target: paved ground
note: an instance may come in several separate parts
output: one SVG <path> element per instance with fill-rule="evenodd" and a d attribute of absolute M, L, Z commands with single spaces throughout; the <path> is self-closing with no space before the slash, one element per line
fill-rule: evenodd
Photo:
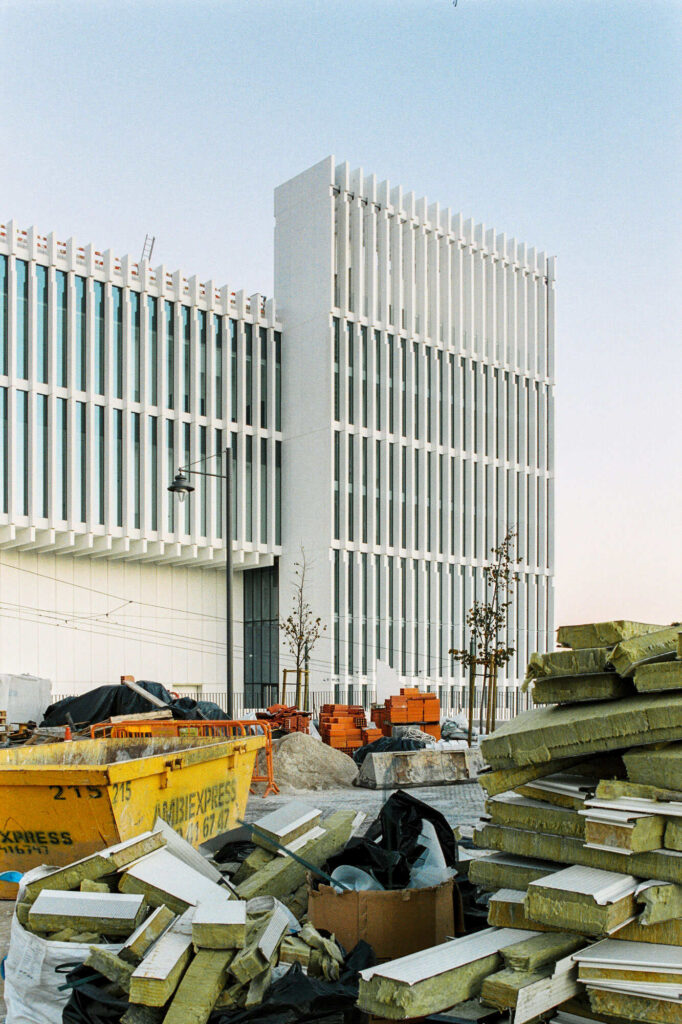
<path fill-rule="evenodd" d="M 264 799 L 253 795 L 247 805 L 246 820 L 251 821 L 295 798 L 304 800 L 321 809 L 324 815 L 346 808 L 364 812 L 367 816 L 367 825 L 376 817 L 381 807 L 392 791 L 382 790 L 377 791 L 351 787 L 346 789 L 323 791 L 291 791 Z M 410 794 L 439 809 L 453 826 L 463 826 L 462 833 L 467 835 L 483 811 L 484 798 L 482 788 L 476 783 L 463 783 L 451 785 L 434 787 L 417 787 L 409 790 Z M 0 900 L 0 961 L 8 952 L 10 924 L 14 903 Z M 2 996 L 4 986 L 0 978 L 0 1024 L 4 1020 L 5 1006 Z"/>
<path fill-rule="evenodd" d="M 322 810 L 324 815 L 340 809 L 352 809 L 364 812 L 368 817 L 367 824 L 376 817 L 381 807 L 393 790 L 373 790 L 350 787 L 345 789 L 325 791 L 290 791 L 264 799 L 254 796 L 250 797 L 246 813 L 246 820 L 251 821 L 295 798 L 303 800 Z M 484 802 L 483 789 L 476 783 L 461 783 L 452 785 L 410 788 L 407 792 L 441 811 L 452 825 L 472 826 L 483 812 Z"/>

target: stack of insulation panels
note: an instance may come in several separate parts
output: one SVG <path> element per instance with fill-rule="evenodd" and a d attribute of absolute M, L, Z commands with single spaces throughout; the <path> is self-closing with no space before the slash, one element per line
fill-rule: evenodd
<path fill-rule="evenodd" d="M 489 925 L 528 929 L 544 935 L 571 935 L 583 945 L 542 970 L 565 970 L 575 989 L 571 993 L 547 982 L 529 999 L 536 981 L 513 964 L 481 987 L 483 1000 L 500 1009 L 510 1009 L 517 1024 L 556 1008 L 556 1024 L 600 1020 L 671 1024 L 682 1020 L 682 656 L 679 626 L 665 627 L 622 621 L 560 628 L 558 638 L 567 648 L 547 655 L 532 655 L 526 679 L 540 708 L 518 716 L 481 741 L 482 753 L 491 769 L 478 777 L 487 792 L 486 815 L 474 834 L 475 844 L 490 853 L 472 860 L 468 875 L 489 901 Z"/>

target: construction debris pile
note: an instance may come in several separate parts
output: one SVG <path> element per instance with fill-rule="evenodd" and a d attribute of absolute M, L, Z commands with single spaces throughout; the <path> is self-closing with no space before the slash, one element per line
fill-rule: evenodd
<path fill-rule="evenodd" d="M 270 706 L 263 712 L 256 712 L 256 720 L 267 721 L 273 732 L 290 733 L 308 733 L 311 716 L 310 712 L 300 710 L 296 705 L 291 706 L 282 704 L 275 704 Z"/>
<path fill-rule="evenodd" d="M 316 982 L 315 993 L 353 1005 L 357 987 L 344 982 L 346 953 L 331 936 L 322 936 L 310 922 L 299 924 L 307 909 L 306 875 L 342 849 L 363 817 L 343 810 L 323 820 L 320 811 L 295 802 L 265 817 L 252 829 L 254 849 L 231 879 L 165 825 L 59 869 L 35 869 L 25 877 L 13 920 L 6 993 L 10 1020 L 24 996 L 17 990 L 25 969 L 26 938 L 46 944 L 74 944 L 62 957 L 73 966 L 84 947 L 86 966 L 103 980 L 94 997 L 97 1002 L 122 1001 L 125 1009 L 117 1018 L 128 1024 L 203 1024 L 215 1010 L 227 1022 L 231 1012 L 261 1005 L 270 986 L 294 966 Z M 355 970 L 372 962 L 368 948 L 355 954 Z M 76 981 L 74 1000 L 82 1006 L 84 995 Z M 281 854 L 284 845 L 299 858 Z M 82 1019 L 70 1017 L 67 1005 L 63 1020 Z M 58 1008 L 69 998 L 66 992 Z"/>
<path fill-rule="evenodd" d="M 501 950 L 505 968 L 485 975 L 480 998 L 499 1009 L 514 1010 L 518 1022 L 561 1005 L 556 1024 L 571 1024 L 596 1019 L 672 1024 L 682 1020 L 682 664 L 678 625 L 664 628 L 625 621 L 561 628 L 557 638 L 569 648 L 531 658 L 528 673 L 535 703 L 546 706 L 519 716 L 482 741 L 482 752 L 492 770 L 479 778 L 488 795 L 487 818 L 473 836 L 477 847 L 492 852 L 471 860 L 470 877 L 489 896 L 489 925 L 529 930 L 533 937 L 524 941 L 524 957 Z"/>

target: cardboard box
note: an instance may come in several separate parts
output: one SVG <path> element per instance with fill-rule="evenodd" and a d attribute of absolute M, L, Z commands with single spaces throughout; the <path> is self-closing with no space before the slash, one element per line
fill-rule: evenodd
<path fill-rule="evenodd" d="M 321 885 L 317 888 L 309 888 L 308 917 L 315 927 L 332 932 L 348 951 L 361 940 L 369 942 L 379 960 L 395 959 L 439 944 L 455 934 L 454 893 L 454 880 L 450 879 L 438 886 L 426 888 L 385 891 L 336 892 L 332 887 Z"/>

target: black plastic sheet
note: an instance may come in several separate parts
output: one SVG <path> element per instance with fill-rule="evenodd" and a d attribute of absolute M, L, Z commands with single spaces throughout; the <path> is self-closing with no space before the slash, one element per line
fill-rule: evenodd
<path fill-rule="evenodd" d="M 453 868 L 458 866 L 457 844 L 451 827 L 441 812 L 404 791 L 398 789 L 384 804 L 377 818 L 369 828 L 364 836 L 351 839 L 343 851 L 328 860 L 325 870 L 330 873 L 339 865 L 351 865 L 369 872 L 386 888 L 399 889 L 408 886 L 411 867 L 424 849 L 419 840 L 424 821 L 429 821 L 434 827 L 447 866 Z"/>
<path fill-rule="evenodd" d="M 121 1017 L 131 1005 L 124 997 L 113 995 L 111 990 L 115 988 L 109 981 L 89 967 L 82 965 L 67 973 L 65 981 L 73 986 L 70 997 L 62 1012 L 62 1024 L 119 1024 Z"/>
<path fill-rule="evenodd" d="M 261 1005 L 247 1010 L 216 1011 L 209 1017 L 209 1024 L 282 1024 L 309 1024 L 338 1016 L 339 1012 L 352 1008 L 357 1000 L 358 990 L 358 972 L 377 963 L 372 950 L 366 942 L 360 942 L 347 957 L 338 983 L 304 975 L 300 964 L 294 964 L 285 975 L 270 986 Z"/>
<path fill-rule="evenodd" d="M 77 726 L 93 725 L 105 721 L 112 716 L 149 713 L 158 709 L 143 697 L 123 684 L 98 687 L 82 695 L 65 698 L 49 706 L 46 710 L 41 725 L 46 727 L 65 726 L 73 723 Z M 195 719 L 213 720 L 226 718 L 225 713 L 214 702 L 196 701 L 191 698 L 174 698 L 159 682 L 141 681 L 136 684 L 164 702 L 172 713 L 174 719 L 190 720 Z"/>

